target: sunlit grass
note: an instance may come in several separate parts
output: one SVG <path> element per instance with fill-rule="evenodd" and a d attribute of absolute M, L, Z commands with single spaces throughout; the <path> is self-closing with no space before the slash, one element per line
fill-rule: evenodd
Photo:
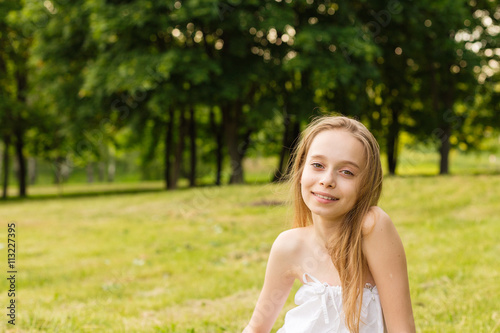
<path fill-rule="evenodd" d="M 276 227 L 286 223 L 281 219 L 263 219 L 254 231 L 256 219 L 279 209 L 260 206 L 261 200 L 275 200 L 275 187 L 237 186 L 136 194 L 112 195 L 93 197 L 51 199 L 5 202 L 0 208 L 0 214 L 4 227 L 0 232 L 0 240 L 5 241 L 6 221 L 16 221 L 19 251 L 18 258 L 19 271 L 18 278 L 18 328 L 36 331 L 53 331 L 58 328 L 68 331 L 84 331 L 96 326 L 100 330 L 122 332 L 152 331 L 156 325 L 163 328 L 178 325 L 177 317 L 190 325 L 193 319 L 178 310 L 180 304 L 186 310 L 195 308 L 185 302 L 195 302 L 203 313 L 203 299 L 211 300 L 228 297 L 239 291 L 253 299 L 261 277 L 254 273 L 263 269 Z M 7 302 L 7 294 L 2 294 L 3 303 Z M 253 291 L 248 295 L 248 286 L 253 286 Z M 233 305 L 228 305 L 226 310 L 233 310 Z M 2 291 L 7 284 L 2 280 Z"/>

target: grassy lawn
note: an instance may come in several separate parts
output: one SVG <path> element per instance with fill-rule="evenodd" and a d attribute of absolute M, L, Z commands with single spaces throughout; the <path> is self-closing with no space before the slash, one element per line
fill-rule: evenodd
<path fill-rule="evenodd" d="M 239 332 L 249 320 L 263 281 L 268 252 L 275 237 L 289 226 L 291 217 L 287 206 L 281 204 L 288 196 L 283 185 L 251 185 L 195 188 L 170 192 L 160 191 L 161 184 L 143 185 L 148 192 L 133 193 L 116 191 L 103 195 L 55 197 L 8 201 L 0 204 L 0 255 L 1 259 L 0 300 L 3 310 L 0 331 L 31 332 Z M 415 319 L 419 332 L 500 332 L 500 263 L 500 175 L 476 176 L 433 176 L 387 177 L 380 206 L 390 214 L 398 229 L 406 248 Z M 17 257 L 16 330 L 7 325 L 7 225 L 16 222 Z M 286 309 L 293 307 L 293 294 L 275 326 L 275 331 L 282 323 Z M 77 189 L 68 184 L 64 193 L 78 193 Z"/>

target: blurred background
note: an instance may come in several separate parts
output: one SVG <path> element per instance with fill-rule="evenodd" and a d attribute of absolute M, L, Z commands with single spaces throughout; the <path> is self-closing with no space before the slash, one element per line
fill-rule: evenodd
<path fill-rule="evenodd" d="M 380 205 L 391 216 L 405 245 L 416 325 L 419 332 L 499 332 L 500 271 L 498 267 L 500 219 L 500 4 L 492 0 L 346 0 L 225 0 L 156 1 L 147 0 L 0 0 L 0 179 L 3 201 L 0 205 L 0 249 L 7 259 L 9 223 L 16 225 L 16 296 L 8 296 L 7 261 L 0 262 L 5 271 L 0 278 L 0 305 L 16 299 L 17 325 L 0 320 L 0 332 L 241 332 L 249 320 L 262 285 L 269 250 L 277 234 L 291 226 L 291 209 L 286 205 L 289 189 L 278 180 L 285 172 L 298 135 L 315 115 L 339 113 L 359 119 L 373 132 L 381 146 L 385 179 Z M 282 325 L 285 311 L 294 307 L 291 295 L 272 332 Z"/>
<path fill-rule="evenodd" d="M 32 186 L 73 183 L 161 181 L 163 188 L 258 181 L 263 182 L 275 180 L 285 172 L 290 152 L 300 131 L 314 115 L 335 112 L 358 118 L 374 132 L 382 148 L 386 174 L 446 174 L 452 172 L 498 172 L 500 168 L 499 154 L 500 102 L 500 8 L 496 0 L 448 1 L 354 1 L 230 0 L 156 1 L 138 0 L 32 1 L 0 1 L 0 149 L 3 196 L 26 196 Z"/>

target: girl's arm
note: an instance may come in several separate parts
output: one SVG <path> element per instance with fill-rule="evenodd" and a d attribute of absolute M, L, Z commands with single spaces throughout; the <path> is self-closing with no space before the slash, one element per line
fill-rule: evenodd
<path fill-rule="evenodd" d="M 363 251 L 366 258 L 371 273 L 375 281 L 380 296 L 382 308 L 388 332 L 415 332 L 415 327 L 411 302 L 406 259 L 404 249 L 400 238 L 393 223 L 388 215 L 380 207 L 373 207 L 371 212 L 366 219 L 364 225 L 368 232 L 364 235 L 363 242 Z"/>
<path fill-rule="evenodd" d="M 286 300 L 293 285 L 295 277 L 291 268 L 292 266 L 291 260 L 296 244 L 290 237 L 290 230 L 279 235 L 275 241 L 272 247 L 267 265 L 264 284 L 251 319 L 248 325 L 243 332 L 248 333 L 270 332 Z"/>

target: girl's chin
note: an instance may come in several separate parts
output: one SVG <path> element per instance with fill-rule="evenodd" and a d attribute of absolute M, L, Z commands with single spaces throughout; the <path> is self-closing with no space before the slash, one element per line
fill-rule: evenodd
<path fill-rule="evenodd" d="M 336 219 L 343 217 L 345 214 L 346 213 L 334 213 L 330 211 L 330 212 L 320 209 L 315 209 L 311 210 L 312 215 L 315 215 L 322 218 L 335 220 Z"/>

